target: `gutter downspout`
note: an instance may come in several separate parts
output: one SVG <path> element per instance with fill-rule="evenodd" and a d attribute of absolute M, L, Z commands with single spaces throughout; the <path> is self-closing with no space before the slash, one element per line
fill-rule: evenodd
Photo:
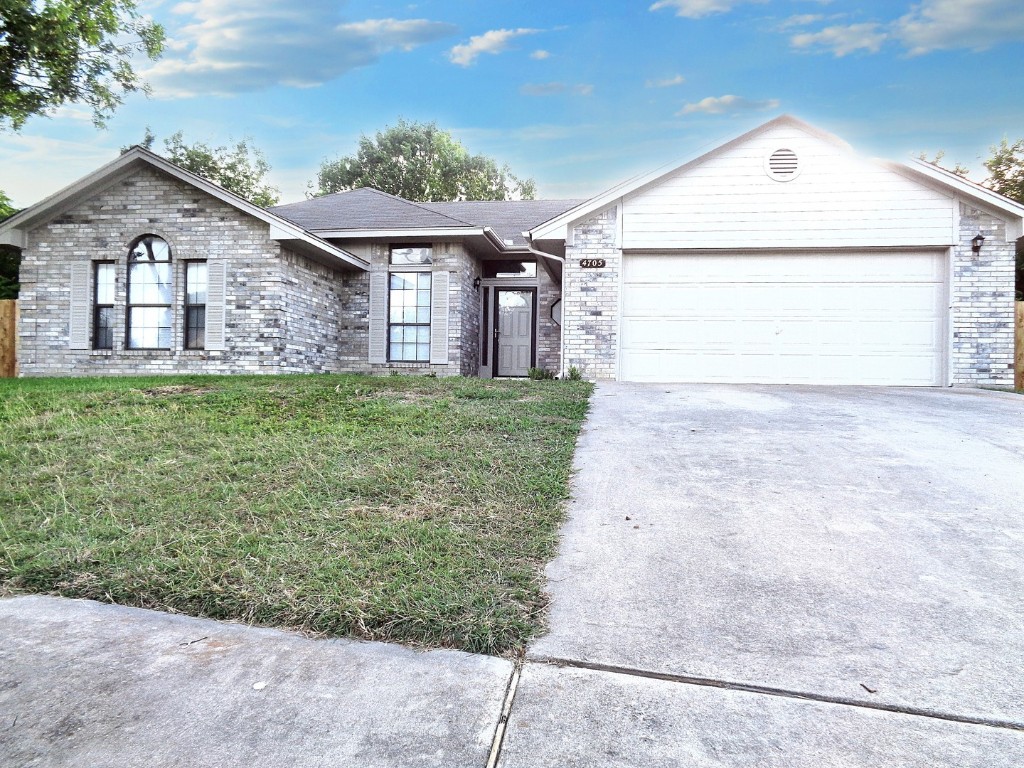
<path fill-rule="evenodd" d="M 559 344 L 559 356 L 560 360 L 559 373 L 559 378 L 564 379 L 565 375 L 565 361 L 564 346 L 565 298 L 564 281 L 565 277 L 564 272 L 565 259 L 556 255 L 535 249 L 532 245 L 526 245 L 529 252 L 543 259 L 549 259 L 562 265 L 563 267 L 560 282 L 560 290 L 563 313 L 562 323 L 559 324 L 560 333 Z M 551 275 L 551 272 L 545 263 L 545 268 Z M 527 236 L 528 242 L 529 240 L 527 233 L 523 233 Z"/>

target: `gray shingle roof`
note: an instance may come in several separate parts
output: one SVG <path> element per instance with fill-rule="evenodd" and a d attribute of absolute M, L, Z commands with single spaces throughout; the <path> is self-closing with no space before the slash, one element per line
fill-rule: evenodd
<path fill-rule="evenodd" d="M 419 203 L 410 201 L 370 188 L 361 188 L 268 209 L 273 213 L 311 231 L 484 227 L 490 227 L 502 239 L 518 245 L 526 244 L 521 233 L 580 204 L 583 200 L 468 201 Z"/>
<path fill-rule="evenodd" d="M 523 232 L 555 217 L 580 204 L 584 200 L 523 200 L 519 201 L 467 201 L 424 203 L 422 205 L 440 213 L 470 222 L 478 226 L 491 227 L 499 237 L 518 245 L 524 245 Z"/>
<path fill-rule="evenodd" d="M 271 208 L 272 212 L 309 230 L 396 229 L 405 229 L 435 227 L 467 227 L 471 224 L 423 207 L 419 204 L 369 188 L 362 188 Z"/>

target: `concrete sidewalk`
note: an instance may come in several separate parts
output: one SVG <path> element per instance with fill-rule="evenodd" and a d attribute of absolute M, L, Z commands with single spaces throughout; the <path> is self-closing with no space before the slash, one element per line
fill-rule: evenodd
<path fill-rule="evenodd" d="M 513 667 L 508 661 L 454 652 L 418 652 L 387 644 L 339 640 L 311 640 L 288 633 L 77 600 L 43 597 L 0 599 L 0 765 L 42 768 L 101 768 L 193 766 L 403 766 L 487 768 Z M 837 768 L 997 768 L 1024 765 L 1024 733 L 848 706 L 719 689 L 628 674 L 570 668 L 527 662 L 521 671 L 498 765 L 504 768 L 546 768 L 606 766 Z"/>
<path fill-rule="evenodd" d="M 448 651 L 419 652 L 388 644 L 340 640 L 314 640 L 284 632 L 82 601 L 45 597 L 19 597 L 0 600 L 0 765 L 99 768 L 194 766 L 225 768 L 235 766 L 485 766 L 513 667 L 502 659 Z"/>

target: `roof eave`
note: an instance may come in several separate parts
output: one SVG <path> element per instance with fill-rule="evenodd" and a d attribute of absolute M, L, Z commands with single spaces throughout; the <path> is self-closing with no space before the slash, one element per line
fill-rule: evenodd
<path fill-rule="evenodd" d="M 1024 205 L 1012 199 L 984 187 L 977 183 L 927 162 L 912 158 L 909 164 L 890 161 L 882 161 L 888 168 L 903 175 L 914 175 L 918 178 L 924 177 L 948 190 L 952 190 L 960 196 L 969 198 L 988 210 L 998 214 L 1008 214 L 1012 219 L 1007 223 L 1013 225 L 1007 227 L 1007 241 L 1013 241 L 1024 235 Z"/>
<path fill-rule="evenodd" d="M 310 230 L 314 235 L 327 239 L 377 239 L 382 238 L 389 239 L 419 237 L 449 237 L 482 236 L 486 228 L 480 227 L 429 227 L 423 228 L 409 227 L 404 228 L 318 229 Z"/>

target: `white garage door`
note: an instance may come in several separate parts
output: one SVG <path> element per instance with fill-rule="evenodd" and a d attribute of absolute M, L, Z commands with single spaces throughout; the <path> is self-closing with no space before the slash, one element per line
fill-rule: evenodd
<path fill-rule="evenodd" d="M 619 378 L 628 381 L 906 385 L 942 386 L 946 312 L 945 255 L 940 251 L 882 253 L 717 255 L 631 254 L 624 255 Z"/>

